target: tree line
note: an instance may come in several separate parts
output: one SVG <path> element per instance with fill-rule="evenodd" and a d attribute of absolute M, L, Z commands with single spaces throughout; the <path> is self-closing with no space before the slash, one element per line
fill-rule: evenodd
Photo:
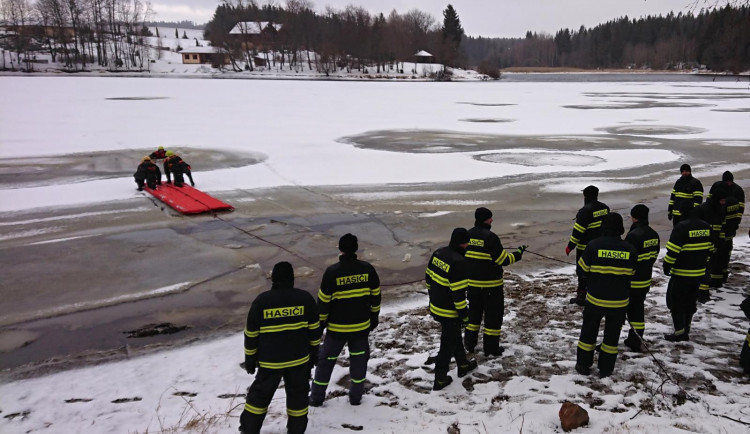
<path fill-rule="evenodd" d="M 139 0 L 0 0 L 0 18 L 10 33 L 3 38 L 3 48 L 14 52 L 19 63 L 24 63 L 27 70 L 33 70 L 34 56 L 37 52 L 49 52 L 53 62 L 61 62 L 68 70 L 83 70 L 91 63 L 113 70 L 139 70 L 147 66 L 149 59 L 148 47 L 142 37 L 150 34 L 144 22 L 152 13 L 148 1 Z"/>
<path fill-rule="evenodd" d="M 382 13 L 373 15 L 363 7 L 350 5 L 342 10 L 327 7 L 323 13 L 317 13 L 312 2 L 308 0 L 286 0 L 286 8 L 270 3 L 260 5 L 254 0 L 225 0 L 216 9 L 214 15 L 205 28 L 205 38 L 230 57 L 233 69 L 253 69 L 253 57 L 271 55 L 270 61 L 280 63 L 279 67 L 297 68 L 304 63 L 308 68 L 327 73 L 341 69 L 362 71 L 371 68 L 375 74 L 387 69 L 399 68 L 398 62 L 413 61 L 415 52 L 426 50 L 434 56 L 434 61 L 453 66 L 461 62 L 459 47 L 464 34 L 458 14 L 450 4 L 445 9 L 442 24 L 429 14 L 414 8 L 401 15 L 394 10 L 386 16 Z M 248 39 L 228 34 L 238 22 L 262 23 L 269 22 L 282 25 L 279 31 L 269 29 L 248 44 Z"/>
<path fill-rule="evenodd" d="M 702 10 L 696 15 L 691 12 L 631 19 L 626 16 L 588 29 L 582 26 L 577 30 L 561 29 L 553 36 L 528 32 L 524 38 L 496 38 L 466 37 L 462 44 L 463 51 L 469 64 L 480 66 L 480 70 L 495 71 L 499 68 L 518 67 L 566 67 L 590 69 L 609 68 L 624 68 L 683 69 L 704 66 L 713 71 L 728 71 L 736 73 L 750 69 L 750 6 L 744 5 L 735 6 L 727 5 L 719 9 Z"/>

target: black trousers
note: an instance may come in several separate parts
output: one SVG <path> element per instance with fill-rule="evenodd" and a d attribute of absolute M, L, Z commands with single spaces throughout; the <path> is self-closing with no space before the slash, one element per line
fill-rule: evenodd
<path fill-rule="evenodd" d="M 740 358 L 740 364 L 746 374 L 750 375 L 750 329 L 749 329 L 742 347 Z"/>
<path fill-rule="evenodd" d="M 455 359 L 458 366 L 468 364 L 461 337 L 461 327 L 459 319 L 444 318 L 436 319 L 441 325 L 441 332 L 440 347 L 436 359 L 435 375 L 438 378 L 444 377 L 448 372 L 451 359 Z"/>
<path fill-rule="evenodd" d="M 152 190 L 156 188 L 156 178 L 154 177 L 148 177 L 145 179 L 135 178 L 135 181 L 139 189 L 143 189 L 144 185 L 144 184 L 148 186 Z"/>
<path fill-rule="evenodd" d="M 594 305 L 587 301 L 583 313 L 583 319 L 577 352 L 577 367 L 590 368 L 593 364 L 594 352 L 596 348 L 596 343 L 601 321 L 604 317 L 605 322 L 603 339 L 597 365 L 600 373 L 609 374 L 613 371 L 617 357 L 620 332 L 625 319 L 627 307 L 619 308 L 606 308 Z"/>
<path fill-rule="evenodd" d="M 626 317 L 631 327 L 629 331 L 628 339 L 634 339 L 634 343 L 640 340 L 634 335 L 637 334 L 642 337 L 643 337 L 645 329 L 645 310 L 644 305 L 648 290 L 644 289 L 631 289 L 630 291 Z"/>
<path fill-rule="evenodd" d="M 258 368 L 254 381 L 250 387 L 246 397 L 246 404 L 240 418 L 240 431 L 246 434 L 255 434 L 259 433 L 269 405 L 283 377 L 286 394 L 287 419 L 287 429 L 289 433 L 300 434 L 305 432 L 308 421 L 308 401 L 310 370 L 308 363 L 289 368 L 277 369 Z"/>
<path fill-rule="evenodd" d="M 368 333 L 333 333 L 327 332 L 322 347 L 319 353 L 318 363 L 316 368 L 310 397 L 312 401 L 324 402 L 328 385 L 338 357 L 342 352 L 344 345 L 348 344 L 350 364 L 349 369 L 351 383 L 349 393 L 350 402 L 356 404 L 360 402 L 363 394 L 368 360 L 370 355 L 369 338 Z"/>
<path fill-rule="evenodd" d="M 670 310 L 674 326 L 674 334 L 679 335 L 689 333 L 693 316 L 697 310 L 697 303 L 699 288 L 701 283 L 702 277 L 694 277 L 672 276 L 669 281 L 667 289 L 666 300 L 667 306 Z"/>
<path fill-rule="evenodd" d="M 715 259 L 711 265 L 711 277 L 710 286 L 715 287 L 720 287 L 727 282 L 729 264 L 733 247 L 733 237 L 732 237 L 719 241 L 717 245 L 718 248 L 715 254 Z"/>
<path fill-rule="evenodd" d="M 493 353 L 499 351 L 499 341 L 503 321 L 504 307 L 504 286 L 500 286 L 487 288 L 469 287 L 467 295 L 468 303 L 468 310 L 469 322 L 464 332 L 464 343 L 466 351 L 473 352 L 478 342 L 478 337 L 480 326 L 484 316 L 484 322 L 483 345 L 485 353 Z"/>

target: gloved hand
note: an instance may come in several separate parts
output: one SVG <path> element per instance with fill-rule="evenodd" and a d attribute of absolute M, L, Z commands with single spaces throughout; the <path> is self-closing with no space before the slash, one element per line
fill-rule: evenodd
<path fill-rule="evenodd" d="M 257 360 L 255 356 L 247 356 L 246 354 L 245 359 L 245 369 L 248 374 L 253 374 L 256 372 Z"/>
<path fill-rule="evenodd" d="M 671 221 L 673 217 L 671 212 L 668 212 L 668 217 L 667 215 L 668 220 L 670 220 Z"/>
<path fill-rule="evenodd" d="M 526 245 L 521 245 L 521 246 L 517 248 L 516 252 L 520 254 L 518 255 L 523 255 L 524 251 L 529 247 Z"/>
<path fill-rule="evenodd" d="M 665 262 L 663 265 L 663 270 L 665 275 L 669 276 L 671 273 L 671 271 L 672 265 Z"/>
<path fill-rule="evenodd" d="M 570 247 L 566 246 L 565 251 L 566 255 L 569 255 L 572 250 Z"/>
<path fill-rule="evenodd" d="M 372 330 L 376 329 L 379 324 L 379 317 L 376 315 L 371 315 L 369 332 L 370 331 L 374 331 Z"/>
<path fill-rule="evenodd" d="M 465 328 L 469 323 L 469 317 L 467 316 L 462 318 L 461 317 L 461 322 L 460 324 L 461 328 Z"/>

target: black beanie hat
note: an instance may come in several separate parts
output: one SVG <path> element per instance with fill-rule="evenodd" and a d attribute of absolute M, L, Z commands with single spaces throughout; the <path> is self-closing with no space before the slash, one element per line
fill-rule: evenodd
<path fill-rule="evenodd" d="M 341 252 L 350 254 L 355 253 L 358 249 L 358 241 L 357 237 L 350 233 L 347 233 L 340 238 L 338 245 L 338 247 Z"/>
<path fill-rule="evenodd" d="M 682 164 L 680 167 L 680 172 L 686 171 L 691 172 L 692 172 L 691 167 L 689 164 Z"/>
<path fill-rule="evenodd" d="M 583 192 L 584 197 L 591 198 L 596 198 L 598 195 L 599 190 L 596 186 L 592 185 L 588 185 L 585 189 L 582 190 Z"/>
<path fill-rule="evenodd" d="M 611 231 L 615 232 L 619 235 L 622 235 L 624 232 L 624 228 L 622 216 L 618 213 L 610 213 L 605 216 L 602 223 L 602 231 Z"/>
<path fill-rule="evenodd" d="M 450 241 L 450 245 L 458 245 L 462 244 L 469 243 L 470 238 L 468 232 L 465 228 L 455 228 L 452 233 Z"/>
<path fill-rule="evenodd" d="M 273 283 L 288 282 L 294 283 L 294 274 L 292 266 L 289 262 L 280 262 L 274 265 L 271 276 Z"/>
<path fill-rule="evenodd" d="M 630 214 L 632 217 L 636 218 L 640 221 L 648 221 L 649 209 L 646 205 L 641 204 L 637 204 L 631 209 Z"/>
<path fill-rule="evenodd" d="M 722 181 L 727 182 L 731 181 L 732 183 L 734 180 L 733 174 L 729 171 L 725 171 L 722 176 Z"/>
<path fill-rule="evenodd" d="M 484 207 L 480 207 L 475 210 L 475 220 L 478 222 L 484 222 L 493 216 L 492 212 L 488 209 Z"/>

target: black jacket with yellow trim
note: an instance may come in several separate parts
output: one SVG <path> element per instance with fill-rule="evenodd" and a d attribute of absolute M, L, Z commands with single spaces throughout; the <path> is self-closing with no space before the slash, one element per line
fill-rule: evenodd
<path fill-rule="evenodd" d="M 686 176 L 681 176 L 675 183 L 671 193 L 668 205 L 668 214 L 677 216 L 681 216 L 680 205 L 684 201 L 692 201 L 696 207 L 701 204 L 703 200 L 703 194 L 704 190 L 701 182 L 691 175 Z"/>
<path fill-rule="evenodd" d="M 718 243 L 725 238 L 725 235 L 723 229 L 726 214 L 724 209 L 720 203 L 716 202 L 715 198 L 709 198 L 697 208 L 698 217 L 709 224 L 711 232 L 710 236 L 710 240 L 713 245 L 712 252 L 716 251 L 718 247 Z"/>
<path fill-rule="evenodd" d="M 696 212 L 691 212 L 688 217 L 678 223 L 672 231 L 667 245 L 666 255 L 664 259 L 664 268 L 665 274 L 671 274 L 676 276 L 702 278 L 705 274 L 708 259 L 712 247 L 711 238 L 711 230 L 709 224 L 699 218 Z"/>
<path fill-rule="evenodd" d="M 327 328 L 328 332 L 339 333 L 368 333 L 372 323 L 377 324 L 381 301 L 380 283 L 378 275 L 373 266 L 366 261 L 358 260 L 356 254 L 342 254 L 339 258 L 339 262 L 328 267 L 324 273 L 318 293 L 318 306 L 321 324 Z"/>
<path fill-rule="evenodd" d="M 293 287 L 291 283 L 273 283 L 271 290 L 261 293 L 252 303 L 247 319 L 244 341 L 246 363 L 257 362 L 260 367 L 271 369 L 282 369 L 308 363 L 311 355 L 317 354 L 321 333 L 318 312 L 314 298 L 308 292 Z"/>
<path fill-rule="evenodd" d="M 521 260 L 522 255 L 518 252 L 509 253 L 505 251 L 498 236 L 490 230 L 492 225 L 479 222 L 468 231 L 470 239 L 465 255 L 468 261 L 469 285 L 475 287 L 497 287 L 503 285 L 503 267 Z"/>
<path fill-rule="evenodd" d="M 660 238 L 657 232 L 649 226 L 648 222 L 638 221 L 631 226 L 630 230 L 626 236 L 625 240 L 635 248 L 638 255 L 636 270 L 631 282 L 631 289 L 649 291 L 651 284 L 653 266 L 658 256 L 660 248 Z"/>
<path fill-rule="evenodd" d="M 602 235 L 589 243 L 580 258 L 578 264 L 587 278 L 587 301 L 594 305 L 607 308 L 624 308 L 628 306 L 631 281 L 637 266 L 638 252 L 631 244 L 621 239 L 614 231 L 604 231 Z"/>
<path fill-rule="evenodd" d="M 604 218 L 610 211 L 609 207 L 605 204 L 595 199 L 586 198 L 584 206 L 578 211 L 572 233 L 568 244 L 568 248 L 572 249 L 584 250 L 589 242 L 600 236 L 601 232 L 601 225 Z"/>
<path fill-rule="evenodd" d="M 733 238 L 736 234 L 741 222 L 744 213 L 745 205 L 745 195 L 743 190 L 740 186 L 733 182 L 730 184 L 724 181 L 717 181 L 712 186 L 707 197 L 709 199 L 717 188 L 724 188 L 727 192 L 725 209 L 726 215 L 722 231 L 726 238 Z"/>
<path fill-rule="evenodd" d="M 429 259 L 425 278 L 429 294 L 430 312 L 436 320 L 447 319 L 459 319 L 464 320 L 468 318 L 468 308 L 466 298 L 466 290 L 469 284 L 467 269 L 467 261 L 464 256 L 464 251 L 460 247 L 450 245 L 436 250 Z"/>

